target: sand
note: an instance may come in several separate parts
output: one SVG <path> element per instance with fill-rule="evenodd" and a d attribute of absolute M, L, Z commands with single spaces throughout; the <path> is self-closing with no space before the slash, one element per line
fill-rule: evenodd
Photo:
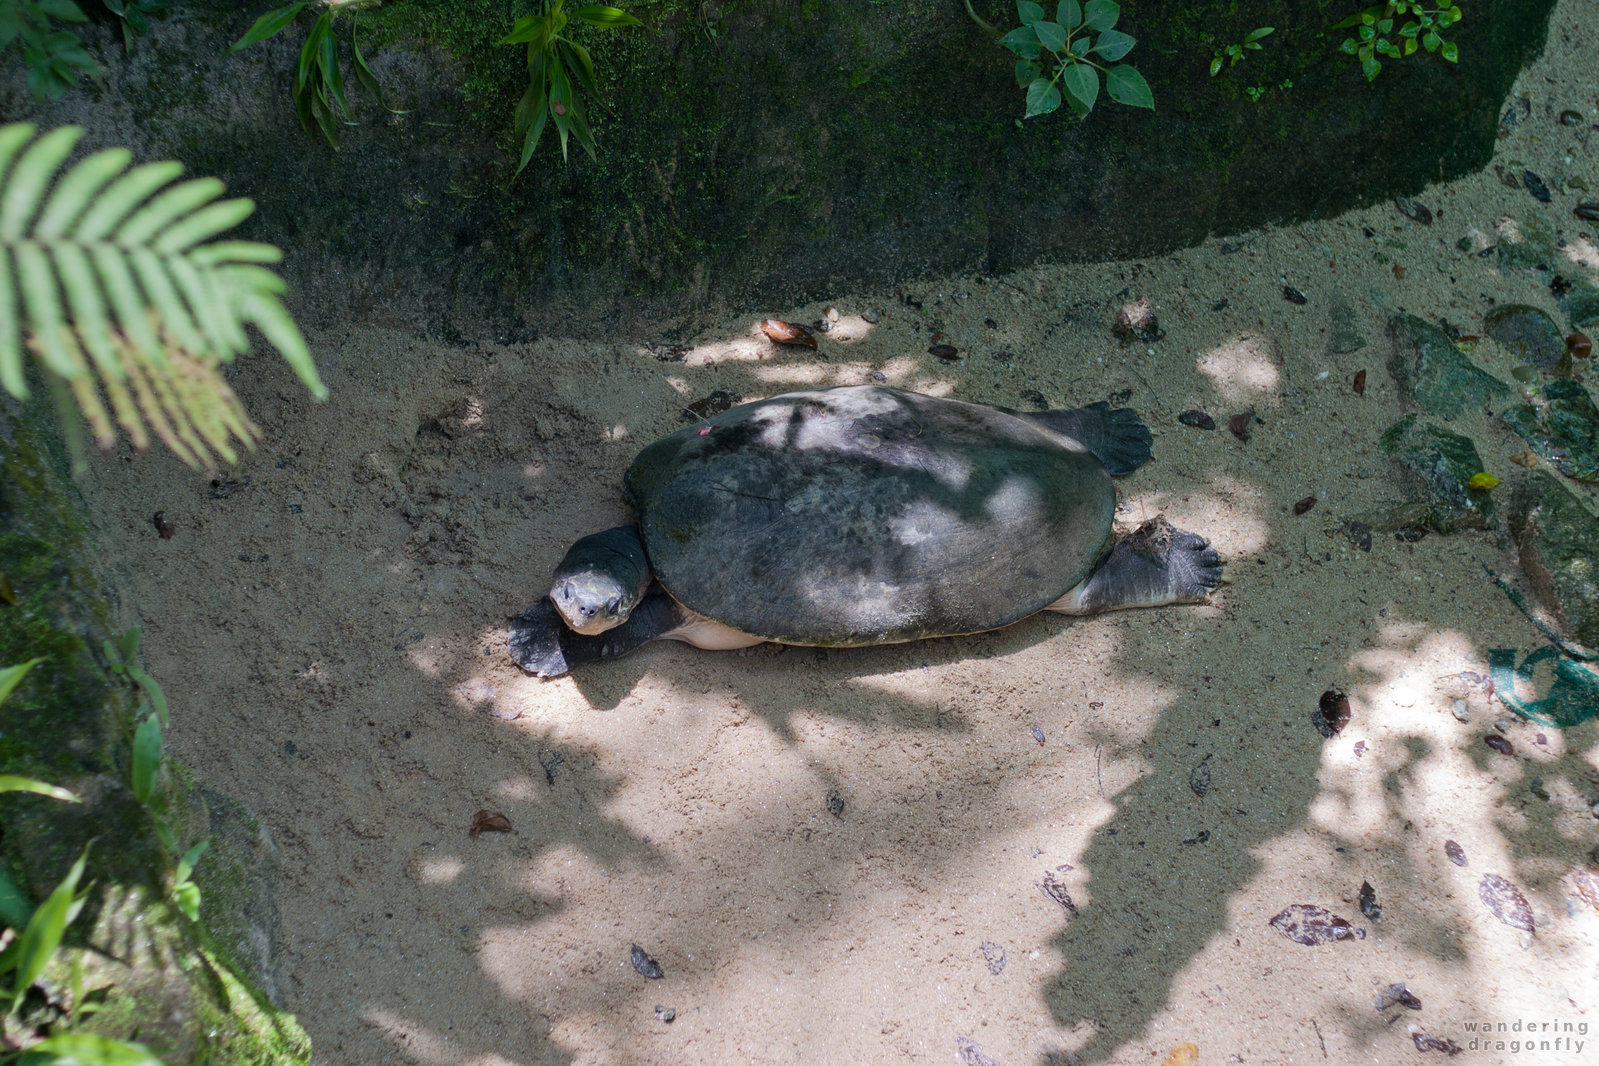
<path fill-rule="evenodd" d="M 369 319 L 309 333 L 332 399 L 318 406 L 271 353 L 244 361 L 233 383 L 266 434 L 260 449 L 212 483 L 161 452 L 95 458 L 84 483 L 106 550 L 129 560 L 149 660 L 173 701 L 172 749 L 199 779 L 256 811 L 280 851 L 278 995 L 311 1032 L 317 1064 L 754 1063 L 1160 1063 L 1191 1042 L 1201 1063 L 1412 1062 L 1413 1029 L 1457 1042 L 1471 1063 L 1580 1062 L 1598 1053 L 1599 917 L 1565 876 L 1599 840 L 1599 737 L 1592 722 L 1565 732 L 1520 722 L 1476 681 L 1491 650 L 1544 643 L 1482 569 L 1515 571 L 1503 529 L 1354 546 L 1343 524 L 1398 497 L 1375 439 L 1404 412 L 1387 368 L 1386 320 L 1399 308 L 1477 334 L 1492 302 L 1556 307 L 1542 280 L 1456 248 L 1471 229 L 1491 236 L 1500 217 L 1545 216 L 1568 242 L 1562 271 L 1599 275 L 1599 258 L 1567 192 L 1546 206 L 1487 172 L 1417 193 L 1436 221 L 1422 227 L 1386 202 L 1331 220 L 1234 235 L 1159 258 L 939 279 L 708 323 L 681 361 L 662 361 L 668 337 L 569 342 L 548 322 L 534 345 L 446 344 Z M 1031 390 L 1058 407 L 1108 398 L 1140 410 L 1155 433 L 1155 460 L 1120 483 L 1123 528 L 1159 513 L 1214 540 L 1234 581 L 1210 604 L 1073 619 L 1048 614 L 990 634 L 871 649 L 708 652 L 665 641 L 558 681 L 526 677 L 505 654 L 506 620 L 536 599 L 571 539 L 626 520 L 619 479 L 639 446 L 682 425 L 685 405 L 722 387 L 747 400 L 801 386 L 863 383 L 875 371 L 895 386 L 1027 409 Z M 1521 77 L 1495 163 L 1598 185 L 1593 4 L 1562 0 L 1545 58 Z M 1365 936 L 1301 947 L 1267 923 L 1292 903 L 1327 907 Z M 818 354 L 765 341 L 759 317 L 815 322 L 829 305 L 841 314 Z M 1518 885 L 1536 920 L 1533 936 L 1497 921 L 1478 898 L 1488 872 Z M 1460 420 L 1499 477 L 1522 446 L 1496 419 Z M 1111 328 L 1124 303 L 1148 299 L 1165 337 L 1123 345 Z M 1310 719 L 1327 689 L 1347 692 L 1353 721 L 1325 740 Z M 1512 357 L 1485 340 L 1472 358 L 1507 381 Z M 1329 351 L 1339 304 L 1365 345 Z M 1374 996 L 1400 981 L 1422 1002 L 1377 1011 Z M 478 809 L 504 813 L 513 831 L 468 835 Z M 665 971 L 649 981 L 629 961 L 636 943 Z M 1226 431 L 1229 415 L 1256 412 L 1247 443 Z M 1515 750 L 1506 757 L 1483 744 L 1499 720 Z M 950 364 L 927 353 L 935 331 L 961 352 Z M 1178 423 L 1189 407 L 1214 415 L 1214 432 Z M 1381 917 L 1360 914 L 1361 882 L 1373 886 Z M 153 511 L 176 523 L 172 539 L 157 538 Z"/>

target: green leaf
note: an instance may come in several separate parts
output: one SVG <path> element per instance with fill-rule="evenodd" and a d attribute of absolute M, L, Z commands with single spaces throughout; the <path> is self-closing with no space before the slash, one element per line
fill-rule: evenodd
<path fill-rule="evenodd" d="M 1025 88 L 1042 74 L 1040 66 L 1037 62 L 1027 60 L 1018 60 L 1015 66 L 1015 76 L 1019 87 Z"/>
<path fill-rule="evenodd" d="M 1072 32 L 1082 25 L 1083 19 L 1082 10 L 1078 0 L 1060 0 L 1057 9 L 1055 22 Z"/>
<path fill-rule="evenodd" d="M 6 177 L 3 196 L 0 200 L 0 239 L 15 241 L 22 237 L 28 223 L 36 214 L 44 193 L 60 165 L 70 152 L 83 132 L 80 126 L 63 126 L 42 136 L 29 147 Z"/>
<path fill-rule="evenodd" d="M 351 45 L 353 64 L 357 79 L 364 89 L 379 105 L 392 114 L 408 114 L 408 111 L 392 109 L 386 102 L 380 85 L 364 58 L 352 29 Z"/>
<path fill-rule="evenodd" d="M 563 39 L 557 42 L 558 49 L 568 65 L 576 75 L 577 83 L 597 98 L 599 94 L 593 63 L 588 51 L 580 45 Z"/>
<path fill-rule="evenodd" d="M 95 153 L 77 163 L 56 185 L 33 228 L 34 235 L 42 240 L 51 240 L 63 235 L 107 183 L 126 168 L 133 155 L 125 148 L 112 148 Z"/>
<path fill-rule="evenodd" d="M 1423 39 L 1423 45 L 1428 53 L 1435 52 L 1442 43 L 1442 39 L 1436 32 L 1429 32 Z"/>
<path fill-rule="evenodd" d="M 303 8 L 307 6 L 305 2 L 296 2 L 262 15 L 242 37 L 227 49 L 226 54 L 231 54 L 274 35 L 290 24 Z"/>
<path fill-rule="evenodd" d="M 1038 36 L 1030 26 L 1024 26 L 1010 31 L 999 39 L 1000 44 L 1024 59 L 1038 59 L 1041 46 Z"/>
<path fill-rule="evenodd" d="M 1025 119 L 1058 110 L 1061 103 L 1061 94 L 1049 79 L 1040 77 L 1027 86 Z"/>
<path fill-rule="evenodd" d="M 49 17 L 63 21 L 78 22 L 87 22 L 88 18 L 73 0 L 37 0 L 38 9 Z"/>
<path fill-rule="evenodd" d="M 1380 72 L 1382 65 L 1379 61 L 1370 56 L 1365 56 L 1361 60 L 1362 69 L 1368 81 L 1374 80 Z"/>
<path fill-rule="evenodd" d="M 572 11 L 572 17 L 587 24 L 604 28 L 615 28 L 631 26 L 639 26 L 643 24 L 638 18 L 619 8 L 600 5 L 590 5 Z"/>
<path fill-rule="evenodd" d="M 1068 94 L 1082 105 L 1082 112 L 1091 110 L 1098 97 L 1100 85 L 1098 71 L 1085 64 L 1074 64 L 1063 71 L 1062 86 Z"/>
<path fill-rule="evenodd" d="M 1089 0 L 1084 9 L 1084 24 L 1094 30 L 1100 32 L 1112 29 L 1119 19 L 1120 7 L 1114 0 Z"/>
<path fill-rule="evenodd" d="M 1458 58 L 1458 49 L 1455 42 L 1444 42 L 1441 47 L 1440 53 L 1445 60 L 1452 63 L 1457 62 Z"/>
<path fill-rule="evenodd" d="M 1035 22 L 1044 19 L 1045 15 L 1043 7 L 1032 0 L 1017 0 L 1018 21 L 1024 26 L 1030 26 Z"/>
<path fill-rule="evenodd" d="M 1340 46 L 1341 51 L 1352 56 L 1356 53 L 1358 46 L 1354 38 L 1346 38 Z"/>
<path fill-rule="evenodd" d="M 1118 103 L 1129 106 L 1155 110 L 1153 95 L 1147 82 L 1141 74 L 1133 67 L 1124 64 L 1112 67 L 1106 73 L 1106 89 L 1109 96 Z"/>
<path fill-rule="evenodd" d="M 62 1033 L 50 1037 L 32 1046 L 24 1061 L 36 1054 L 53 1056 L 37 1060 L 37 1066 L 162 1066 L 162 1060 L 143 1045 L 88 1033 Z"/>
<path fill-rule="evenodd" d="M 1392 18 L 1385 18 L 1378 21 L 1376 25 L 1377 31 L 1381 34 L 1385 35 L 1393 31 L 1394 21 Z"/>
<path fill-rule="evenodd" d="M 1217 52 L 1210 65 L 1210 73 L 1213 77 L 1217 75 L 1221 69 L 1224 61 L 1220 52 Z"/>
<path fill-rule="evenodd" d="M 511 32 L 497 42 L 501 45 L 520 43 L 543 43 L 543 37 L 546 31 L 547 21 L 543 16 L 522 16 L 515 20 Z"/>
<path fill-rule="evenodd" d="M 1418 43 L 1414 37 L 1408 37 L 1404 39 L 1403 53 L 1406 57 L 1417 51 L 1418 47 Z"/>
<path fill-rule="evenodd" d="M 1375 30 L 1369 25 L 1362 25 L 1357 32 L 1359 38 L 1363 41 L 1370 41 L 1374 39 L 1376 35 Z"/>
<path fill-rule="evenodd" d="M 88 852 L 88 845 L 65 877 L 33 913 L 17 942 L 16 973 L 12 994 L 11 1010 L 16 1011 L 28 989 L 40 975 L 60 943 L 72 911 L 77 884 L 85 869 Z"/>
<path fill-rule="evenodd" d="M 1260 40 L 1274 32 L 1274 27 L 1262 27 L 1251 31 L 1245 38 L 1245 42 L 1252 42 Z"/>
<path fill-rule="evenodd" d="M 24 928 L 34 909 L 31 901 L 22 890 L 9 870 L 4 864 L 0 862 L 0 927 L 20 930 Z M 10 967 L 5 957 L 0 954 L 0 973 L 9 972 Z"/>
<path fill-rule="evenodd" d="M 1049 21 L 1041 20 L 1033 23 L 1031 27 L 1043 47 L 1054 53 L 1059 53 L 1066 47 L 1067 39 L 1066 31 L 1058 24 Z"/>
<path fill-rule="evenodd" d="M 1103 58 L 1108 61 L 1116 61 L 1125 56 L 1136 45 L 1136 39 L 1120 31 L 1114 30 L 1107 30 L 1100 34 L 1094 46 L 1094 50 Z"/>
<path fill-rule="evenodd" d="M 134 794 L 141 804 L 148 806 L 154 793 L 162 758 L 161 728 L 159 719 L 152 714 L 143 719 L 136 730 L 133 742 L 130 781 Z"/>
<path fill-rule="evenodd" d="M 174 875 L 175 883 L 181 883 L 188 880 L 192 871 L 211 842 L 208 838 L 197 843 L 188 850 L 179 862 Z"/>
<path fill-rule="evenodd" d="M 171 828 L 163 818 L 157 817 L 154 820 L 154 826 L 157 836 L 169 851 L 176 851 L 177 845 Z"/>
<path fill-rule="evenodd" d="M 173 892 L 173 898 L 180 911 L 186 915 L 190 921 L 198 922 L 201 900 L 201 890 L 193 881 L 185 881 L 175 886 Z"/>
<path fill-rule="evenodd" d="M 44 661 L 41 656 L 20 664 L 0 669 L 0 702 L 4 701 L 17 686 L 33 666 L 40 662 Z"/>
<path fill-rule="evenodd" d="M 1085 34 L 1074 39 L 1071 43 L 1069 50 L 1069 54 L 1080 59 L 1086 55 L 1092 46 L 1089 36 Z"/>
<path fill-rule="evenodd" d="M 13 775 L 0 775 L 0 793 L 16 791 L 30 792 L 67 802 L 82 802 L 81 798 L 67 789 L 34 779 Z"/>
<path fill-rule="evenodd" d="M 105 240 L 108 233 L 149 195 L 184 172 L 182 164 L 172 161 L 139 165 L 120 177 L 95 199 L 72 231 L 73 238 L 81 243 L 92 244 Z"/>

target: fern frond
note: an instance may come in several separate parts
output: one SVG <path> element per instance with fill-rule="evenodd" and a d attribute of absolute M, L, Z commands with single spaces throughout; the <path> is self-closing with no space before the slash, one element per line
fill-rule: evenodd
<path fill-rule="evenodd" d="M 251 347 L 246 327 L 255 326 L 281 353 L 318 400 L 327 396 L 304 340 L 280 298 L 286 286 L 266 265 L 282 261 L 278 248 L 252 241 L 213 240 L 254 211 L 248 199 L 220 199 L 225 187 L 213 177 L 175 182 L 184 168 L 173 161 L 130 166 L 133 154 L 119 147 L 92 154 L 60 173 L 83 131 L 70 125 L 38 136 L 32 124 L 0 125 L 0 387 L 20 400 L 28 395 L 24 353 L 31 353 L 50 379 L 70 392 L 100 447 L 110 447 L 118 425 L 137 449 L 146 448 L 152 434 L 193 467 L 210 467 L 216 458 L 235 459 L 234 441 L 252 447 L 261 434 L 221 375 L 221 366 Z"/>

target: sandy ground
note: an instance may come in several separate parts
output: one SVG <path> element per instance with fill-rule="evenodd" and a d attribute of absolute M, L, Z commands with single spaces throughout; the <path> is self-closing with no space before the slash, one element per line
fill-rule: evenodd
<path fill-rule="evenodd" d="M 1599 1055 L 1599 918 L 1565 876 L 1598 840 L 1599 734 L 1592 722 L 1564 733 L 1507 720 L 1510 757 L 1482 743 L 1507 710 L 1471 679 L 1493 648 L 1536 649 L 1542 639 L 1482 571 L 1512 568 L 1503 530 L 1353 547 L 1342 524 L 1397 497 L 1375 438 L 1403 412 L 1387 366 L 1386 317 L 1399 307 L 1475 334 L 1493 301 L 1556 307 L 1542 282 L 1455 248 L 1459 237 L 1509 216 L 1543 215 L 1563 233 L 1574 272 L 1599 266 L 1568 192 L 1544 206 L 1488 169 L 1485 174 L 1418 194 L 1437 220 L 1424 228 L 1386 203 L 1330 221 L 1239 235 L 1156 259 L 934 280 L 895 292 L 851 293 L 763 313 L 809 323 L 835 305 L 842 321 L 817 353 L 769 344 L 746 315 L 703 330 L 682 362 L 664 362 L 665 338 L 452 347 L 365 321 L 310 337 L 333 398 L 318 407 L 272 355 L 250 359 L 235 381 L 267 440 L 216 487 L 164 454 L 96 459 L 86 484 L 109 550 L 131 559 L 148 654 L 174 705 L 171 745 L 198 776 L 256 810 L 282 851 L 280 996 L 311 1032 L 318 1064 L 1047 1062 L 1157 1064 L 1191 1042 L 1201 1063 L 1412 1062 L 1414 1029 L 1457 1042 L 1471 1063 L 1587 1062 Z M 801 386 L 865 382 L 875 370 L 897 386 L 1027 409 L 1029 389 L 1059 407 L 1109 398 L 1140 409 L 1155 434 L 1155 461 L 1120 483 L 1124 526 L 1158 513 L 1214 539 L 1235 581 L 1211 604 L 1075 619 L 1041 616 L 996 633 L 875 649 L 708 652 L 669 642 L 553 682 L 526 677 L 505 655 L 505 620 L 535 600 L 571 539 L 625 520 L 619 480 L 637 447 L 683 424 L 685 404 L 722 387 L 747 400 Z M 1497 164 L 1599 184 L 1591 1 L 1563 0 L 1545 59 L 1522 77 Z M 1267 923 L 1296 902 L 1323 906 L 1365 930 L 1364 938 L 1300 947 Z M 1500 923 L 1478 899 L 1484 873 L 1508 877 L 1531 901 L 1534 937 Z M 1165 337 L 1124 346 L 1110 329 L 1124 302 L 1150 300 Z M 1495 419 L 1462 422 L 1501 478 L 1521 445 Z M 1347 691 L 1354 721 L 1325 741 L 1309 718 L 1327 689 Z M 1328 350 L 1341 304 L 1366 346 L 1341 354 Z M 1422 1007 L 1374 1009 L 1376 991 L 1401 981 Z M 468 836 L 479 808 L 505 813 L 514 831 Z M 1511 356 L 1485 341 L 1472 357 L 1507 381 Z M 636 943 L 665 973 L 648 981 L 629 962 Z M 1226 417 L 1256 411 L 1247 443 L 1226 432 Z M 1217 417 L 1212 433 L 1178 424 L 1188 407 Z M 955 364 L 927 354 L 933 332 L 961 351 Z M 1361 882 L 1374 887 L 1381 918 L 1361 916 Z M 1040 890 L 1047 876 L 1065 888 L 1075 911 Z M 164 541 L 150 523 L 160 509 L 177 527 Z"/>

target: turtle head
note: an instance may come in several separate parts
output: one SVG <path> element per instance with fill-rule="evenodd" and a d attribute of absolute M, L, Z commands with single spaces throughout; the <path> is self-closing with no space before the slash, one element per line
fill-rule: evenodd
<path fill-rule="evenodd" d="M 568 627 L 578 633 L 588 635 L 600 634 L 625 622 L 644 595 L 653 576 L 636 528 L 629 525 L 584 537 L 573 545 L 556 569 L 549 598 Z"/>
<path fill-rule="evenodd" d="M 568 627 L 575 632 L 587 635 L 596 635 L 625 622 L 640 598 L 609 574 L 592 570 L 559 577 L 551 589 L 550 598 Z"/>

